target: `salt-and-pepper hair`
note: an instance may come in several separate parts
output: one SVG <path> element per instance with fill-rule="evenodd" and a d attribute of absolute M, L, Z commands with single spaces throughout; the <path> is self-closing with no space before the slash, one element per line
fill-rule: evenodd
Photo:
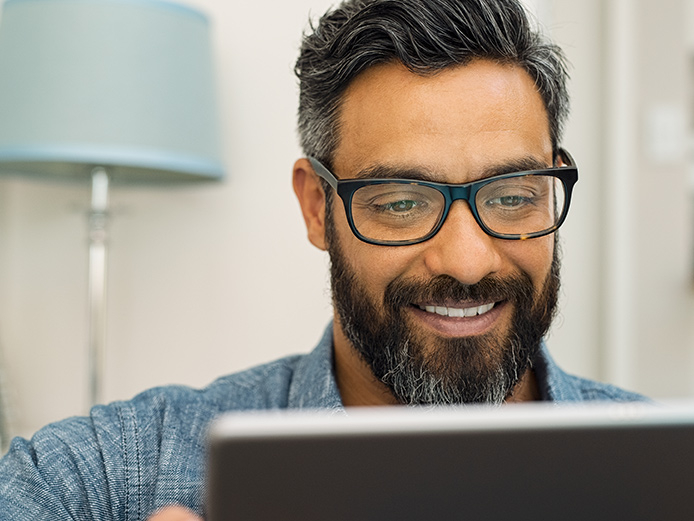
<path fill-rule="evenodd" d="M 298 124 L 300 143 L 306 156 L 315 156 L 328 164 L 332 163 L 339 138 L 339 117 L 342 98 L 347 87 L 357 75 L 373 65 L 390 62 L 400 62 L 416 74 L 431 75 L 447 67 L 466 64 L 476 59 L 489 59 L 500 63 L 520 66 L 532 77 L 548 113 L 550 136 L 555 155 L 569 110 L 566 62 L 561 50 L 544 37 L 531 23 L 522 4 L 516 0 L 347 0 L 323 16 L 304 36 L 295 69 L 300 85 Z"/>

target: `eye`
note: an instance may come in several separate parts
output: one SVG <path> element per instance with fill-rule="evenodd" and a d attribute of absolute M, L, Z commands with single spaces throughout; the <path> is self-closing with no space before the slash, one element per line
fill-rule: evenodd
<path fill-rule="evenodd" d="M 444 196 L 437 189 L 416 183 L 392 182 L 376 182 L 364 186 L 355 192 L 351 201 L 351 211 L 354 224 L 364 235 L 371 237 L 395 237 L 394 232 L 416 227 L 415 234 L 425 234 L 432 228 L 443 211 L 445 204 Z"/>
<path fill-rule="evenodd" d="M 423 203 L 418 201 L 410 200 L 402 200 L 393 202 L 382 205 L 384 210 L 391 211 L 396 213 L 401 212 L 408 212 L 412 210 L 416 207 L 420 207 Z"/>
<path fill-rule="evenodd" d="M 548 192 L 546 185 L 548 180 L 539 176 L 525 176 L 493 181 L 482 188 L 475 199 L 490 211 L 501 211 L 512 212 L 524 211 L 536 205 L 547 196 Z"/>
<path fill-rule="evenodd" d="M 432 202 L 432 197 L 436 192 L 430 194 L 430 190 L 416 185 L 394 184 L 385 183 L 376 185 L 369 185 L 360 189 L 355 195 L 353 202 L 353 209 L 361 209 L 384 216 L 412 218 L 427 211 Z"/>
<path fill-rule="evenodd" d="M 489 206 L 499 206 L 510 209 L 519 207 L 522 205 L 530 203 L 531 201 L 529 198 L 518 195 L 507 195 L 488 200 L 485 203 Z"/>

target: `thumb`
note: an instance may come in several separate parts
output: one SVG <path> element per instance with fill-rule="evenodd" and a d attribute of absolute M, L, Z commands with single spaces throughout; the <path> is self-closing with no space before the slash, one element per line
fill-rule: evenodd
<path fill-rule="evenodd" d="M 204 520 L 188 509 L 180 506 L 171 505 L 163 508 L 159 510 L 148 519 L 148 521 L 202 521 Z"/>

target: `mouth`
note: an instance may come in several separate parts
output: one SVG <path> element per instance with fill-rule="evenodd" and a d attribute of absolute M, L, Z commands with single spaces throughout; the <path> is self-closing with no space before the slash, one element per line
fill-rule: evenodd
<path fill-rule="evenodd" d="M 487 302 L 425 302 L 415 303 L 410 307 L 416 320 L 430 329 L 434 330 L 437 334 L 449 337 L 462 337 L 480 335 L 486 333 L 499 326 L 501 319 L 509 314 L 505 311 L 509 308 L 507 300 Z"/>
<path fill-rule="evenodd" d="M 497 303 L 494 302 L 484 304 L 475 306 L 463 307 L 435 305 L 417 305 L 418 308 L 425 312 L 444 316 L 460 318 L 470 317 L 474 317 L 486 314 L 494 308 Z"/>

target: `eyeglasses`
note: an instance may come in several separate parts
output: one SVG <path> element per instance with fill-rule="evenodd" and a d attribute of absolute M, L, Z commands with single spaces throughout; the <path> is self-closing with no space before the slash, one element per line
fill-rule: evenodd
<path fill-rule="evenodd" d="M 339 180 L 315 158 L 309 157 L 316 174 L 327 181 L 342 199 L 350 228 L 356 237 L 369 244 L 395 246 L 416 244 L 428 240 L 438 232 L 445 221 L 453 201 L 466 200 L 479 227 L 490 236 L 503 239 L 522 240 L 545 236 L 557 230 L 564 221 L 568 211 L 573 187 L 578 179 L 578 171 L 570 154 L 561 148 L 559 154 L 565 166 L 499 175 L 464 184 L 449 184 L 406 179 L 369 178 Z"/>

